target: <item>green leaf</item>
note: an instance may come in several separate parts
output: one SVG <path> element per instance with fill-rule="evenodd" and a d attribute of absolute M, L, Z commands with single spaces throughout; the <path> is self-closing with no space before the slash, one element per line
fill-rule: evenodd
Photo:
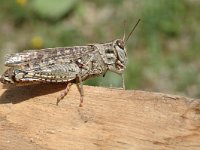
<path fill-rule="evenodd" d="M 46 0 L 33 0 L 31 4 L 31 5 L 33 9 L 38 15 L 42 17 L 47 18 L 54 20 L 58 19 L 65 15 L 65 14 L 69 13 L 70 9 L 71 11 L 75 5 L 77 1 L 77 0 Z"/>

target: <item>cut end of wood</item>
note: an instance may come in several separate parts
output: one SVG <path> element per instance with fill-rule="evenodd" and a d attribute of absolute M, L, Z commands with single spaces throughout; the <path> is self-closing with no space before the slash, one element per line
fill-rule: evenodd
<path fill-rule="evenodd" d="M 0 91 L 1 96 L 0 99 L 0 147 L 4 149 L 59 149 L 134 149 L 143 150 L 155 149 L 200 150 L 200 101 L 179 96 L 170 95 L 166 94 L 140 91 L 115 89 L 89 86 L 84 86 L 84 91 L 85 95 L 84 100 L 83 107 L 79 107 L 79 93 L 73 85 L 67 96 L 56 106 L 56 98 L 65 87 L 65 84 L 43 84 L 37 85 L 21 87 L 14 87 L 4 88 L 1 84 Z"/>

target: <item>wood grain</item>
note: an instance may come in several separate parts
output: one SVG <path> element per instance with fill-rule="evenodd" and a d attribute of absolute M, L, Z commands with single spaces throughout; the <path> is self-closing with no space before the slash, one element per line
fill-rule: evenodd
<path fill-rule="evenodd" d="M 4 88 L 0 85 L 0 149 L 3 150 L 18 150 L 27 149 L 31 150 L 42 149 L 55 150 L 72 149 L 111 150 L 116 149 L 123 150 L 162 150 L 200 150 L 200 101 L 183 97 L 158 93 L 140 91 L 115 89 L 98 87 L 84 86 L 85 94 L 84 105 L 82 108 L 78 107 L 79 103 L 79 94 L 74 84 L 66 98 L 56 106 L 56 99 L 59 94 L 61 89 L 64 89 L 65 85 L 43 84 L 45 85 L 37 85 L 22 87 L 10 87 Z"/>

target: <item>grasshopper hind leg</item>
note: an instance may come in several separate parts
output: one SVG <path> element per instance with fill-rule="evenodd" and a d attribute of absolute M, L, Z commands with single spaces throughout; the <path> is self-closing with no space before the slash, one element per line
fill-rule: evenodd
<path fill-rule="evenodd" d="M 84 98 L 83 86 L 81 77 L 78 75 L 76 78 L 76 82 L 77 88 L 80 94 L 80 102 L 79 107 L 82 107 L 83 105 L 83 96 Z M 63 92 L 61 93 L 59 97 L 57 97 L 57 101 L 56 105 L 58 105 L 61 100 L 64 99 L 64 98 L 68 93 L 72 84 L 72 82 L 69 82 L 68 81 L 67 86 Z"/>
<path fill-rule="evenodd" d="M 82 107 L 83 105 L 83 99 L 84 95 L 83 88 L 82 80 L 79 74 L 77 78 L 76 77 L 76 82 L 77 88 L 80 94 L 80 102 L 79 107 Z"/>
<path fill-rule="evenodd" d="M 58 105 L 61 100 L 64 99 L 64 98 L 68 93 L 72 84 L 73 83 L 69 82 L 68 81 L 67 86 L 63 92 L 61 93 L 59 97 L 57 97 L 57 101 L 56 105 Z"/>

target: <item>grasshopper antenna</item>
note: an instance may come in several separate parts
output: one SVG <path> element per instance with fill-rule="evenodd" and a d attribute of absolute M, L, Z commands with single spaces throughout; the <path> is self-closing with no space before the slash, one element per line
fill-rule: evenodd
<path fill-rule="evenodd" d="M 124 30 L 123 41 L 125 41 L 126 35 L 126 20 L 124 20 L 124 25 L 123 23 L 124 27 Z"/>
<path fill-rule="evenodd" d="M 126 41 L 124 36 L 123 40 L 125 43 L 126 43 L 132 34 L 135 29 L 139 23 L 141 19 L 140 18 L 132 29 L 128 36 L 127 36 Z M 125 33 L 124 34 L 125 36 Z"/>

